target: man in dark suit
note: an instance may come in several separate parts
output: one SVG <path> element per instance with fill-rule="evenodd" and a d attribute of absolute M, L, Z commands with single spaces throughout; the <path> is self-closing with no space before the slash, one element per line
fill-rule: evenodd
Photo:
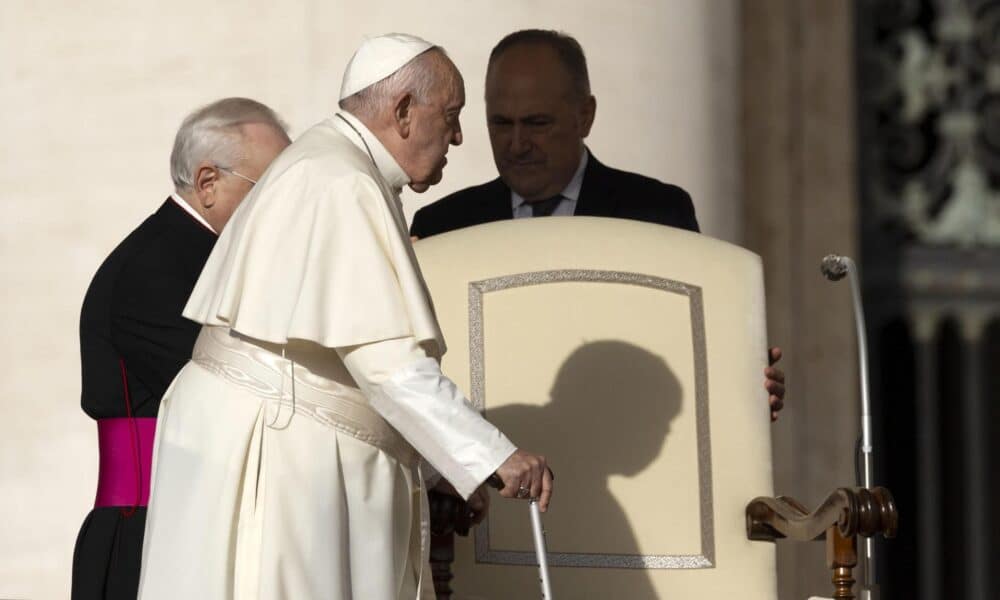
<path fill-rule="evenodd" d="M 585 55 L 579 43 L 568 35 L 548 30 L 522 30 L 506 36 L 492 49 L 487 69 L 485 95 L 489 136 L 499 178 L 484 184 L 460 190 L 415 212 L 410 235 L 422 238 L 469 226 L 506 219 L 556 215 L 580 215 L 625 218 L 699 231 L 690 196 L 680 187 L 602 165 L 584 144 L 595 118 L 596 100 L 591 93 Z M 773 420 L 784 404 L 784 373 L 770 366 L 765 371 L 765 387 L 769 393 Z M 782 356 L 779 348 L 769 350 L 772 364 Z"/>
<path fill-rule="evenodd" d="M 598 161 L 594 155 L 585 149 L 581 185 L 575 190 L 568 185 L 563 187 L 550 214 L 611 217 L 638 220 L 681 228 L 697 232 L 699 229 L 690 197 L 682 188 L 640 175 L 611 168 Z M 544 200 L 512 197 L 517 193 L 501 177 L 487 183 L 461 190 L 417 211 L 411 229 L 411 235 L 421 238 L 461 228 L 504 219 L 537 216 L 540 208 L 544 212 L 551 205 Z"/>
<path fill-rule="evenodd" d="M 551 31 L 525 30 L 508 35 L 491 51 L 486 78 L 487 120 L 493 155 L 500 177 L 488 183 L 461 190 L 416 212 L 411 233 L 420 238 L 455 229 L 503 219 L 548 215 L 585 215 L 633 219 L 699 231 L 690 196 L 681 188 L 651 178 L 605 166 L 583 145 L 595 118 L 596 100 L 590 92 L 589 78 L 582 47 L 570 36 Z"/>
<path fill-rule="evenodd" d="M 100 471 L 95 506 L 82 525 L 73 553 L 72 600 L 135 599 L 137 593 L 153 437 L 159 401 L 174 377 L 190 357 L 200 326 L 182 317 L 182 310 L 223 226 L 273 159 L 290 143 L 284 125 L 270 108 L 247 98 L 229 98 L 213 103 L 189 115 L 178 131 L 171 156 L 171 174 L 177 190 L 158 209 L 120 243 L 99 268 L 88 289 L 81 312 L 82 407 L 99 425 Z"/>

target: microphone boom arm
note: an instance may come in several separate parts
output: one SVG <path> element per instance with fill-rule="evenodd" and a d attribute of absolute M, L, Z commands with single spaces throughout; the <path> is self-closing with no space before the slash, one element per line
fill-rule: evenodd
<path fill-rule="evenodd" d="M 851 291 L 858 351 L 861 404 L 861 450 L 863 462 L 863 487 L 870 489 L 874 486 L 873 475 L 873 463 L 872 416 L 869 384 L 868 353 L 864 312 L 861 296 L 857 264 L 850 258 L 845 256 L 829 255 L 822 260 L 821 270 L 828 279 L 835 281 L 847 276 Z M 864 563 L 865 565 L 862 598 L 869 598 L 875 586 L 874 566 L 874 540 L 868 537 L 865 541 Z"/>

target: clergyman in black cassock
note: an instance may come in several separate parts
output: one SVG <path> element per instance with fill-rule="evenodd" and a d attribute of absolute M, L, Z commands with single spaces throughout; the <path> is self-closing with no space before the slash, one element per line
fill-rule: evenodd
<path fill-rule="evenodd" d="M 72 600 L 135 600 L 138 590 L 156 420 L 161 398 L 190 356 L 201 325 L 183 318 L 182 311 L 224 225 L 273 159 L 289 144 L 285 125 L 269 107 L 247 98 L 225 98 L 189 114 L 178 131 L 171 156 L 171 174 L 177 192 L 120 243 L 100 266 L 85 295 L 80 322 L 83 410 L 97 421 L 100 455 L 100 466 L 95 504 L 78 533 L 73 562 Z"/>
<path fill-rule="evenodd" d="M 126 238 L 100 266 L 86 294 L 81 312 L 80 333 L 82 368 L 82 409 L 95 420 L 117 419 L 124 427 L 131 428 L 129 452 L 136 454 L 150 452 L 152 438 L 140 437 L 135 420 L 155 418 L 161 397 L 181 367 L 189 360 L 200 326 L 180 315 L 217 237 L 171 198 Z M 128 505 L 95 507 L 81 526 L 74 553 L 72 599 L 136 598 L 146 509 L 137 492 Z M 138 456 L 125 457 L 139 466 Z"/>

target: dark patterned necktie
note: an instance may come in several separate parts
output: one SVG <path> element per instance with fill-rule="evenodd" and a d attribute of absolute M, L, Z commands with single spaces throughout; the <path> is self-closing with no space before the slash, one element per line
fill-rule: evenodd
<path fill-rule="evenodd" d="M 561 194 L 544 200 L 530 203 L 533 217 L 551 216 L 554 211 L 564 198 Z"/>

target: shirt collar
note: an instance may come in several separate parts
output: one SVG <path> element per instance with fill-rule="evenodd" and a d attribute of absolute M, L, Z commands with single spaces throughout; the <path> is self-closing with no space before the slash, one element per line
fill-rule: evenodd
<path fill-rule="evenodd" d="M 584 148 L 576 171 L 566 187 L 562 190 L 561 195 L 566 199 L 570 200 L 574 205 L 578 201 L 582 186 L 583 178 L 588 161 L 589 154 L 588 150 Z M 516 210 L 526 202 L 524 198 L 512 190 L 511 193 L 512 206 Z"/>
<path fill-rule="evenodd" d="M 193 218 L 218 236 L 218 233 L 207 221 L 203 216 L 199 213 L 185 200 L 175 192 L 170 195 L 171 199 Z"/>
<path fill-rule="evenodd" d="M 368 155 L 369 151 L 377 169 L 390 186 L 399 193 L 405 185 L 410 184 L 410 179 L 387 149 L 378 139 L 358 118 L 346 111 L 340 111 L 336 114 L 341 118 L 333 118 L 332 120 L 339 130 L 349 138 L 353 143 Z"/>

